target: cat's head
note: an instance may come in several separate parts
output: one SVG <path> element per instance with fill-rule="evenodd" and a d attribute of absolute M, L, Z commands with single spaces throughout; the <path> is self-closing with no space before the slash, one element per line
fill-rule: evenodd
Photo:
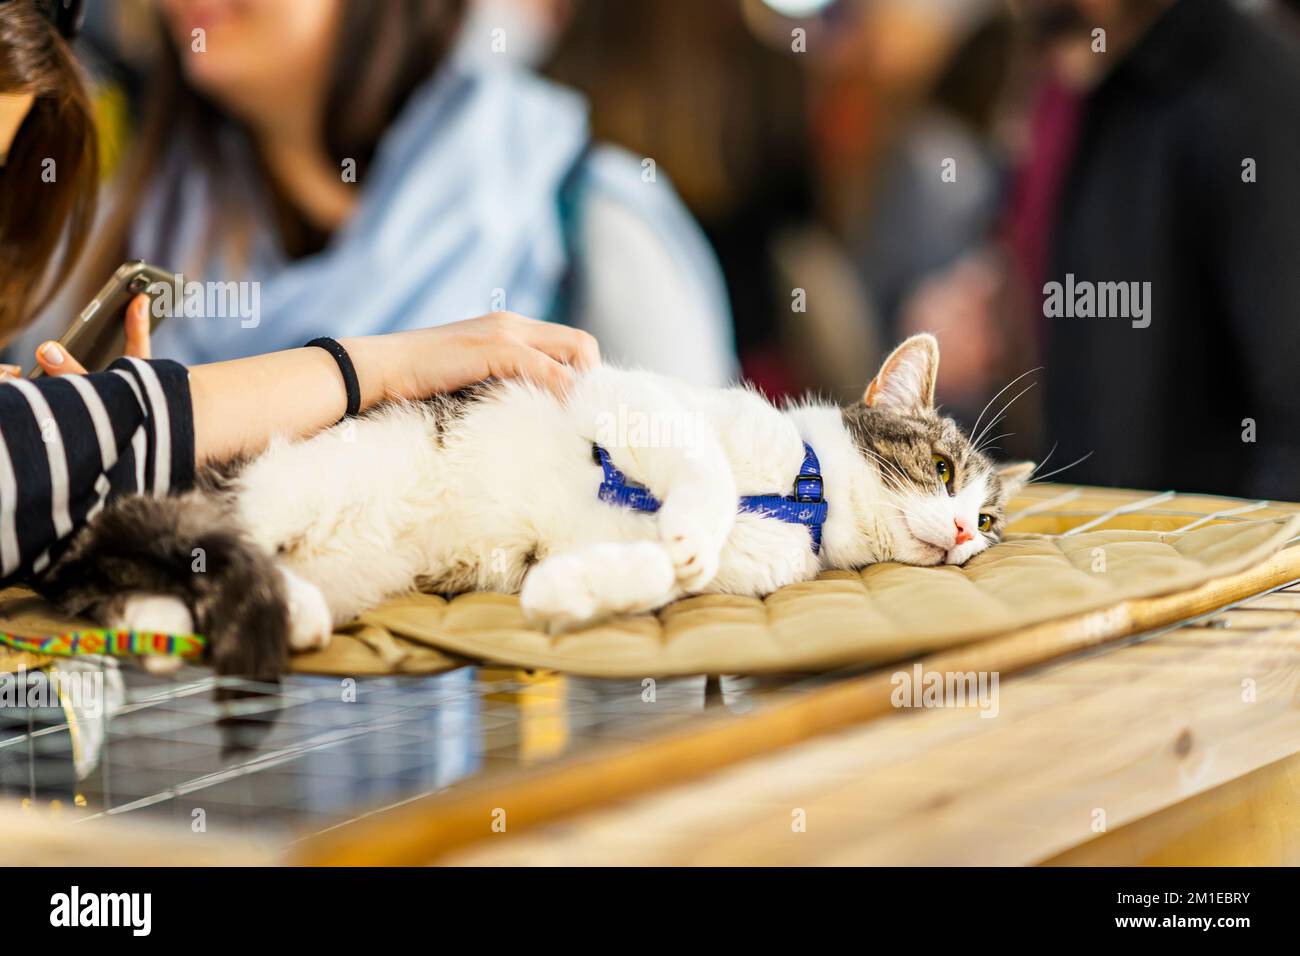
<path fill-rule="evenodd" d="M 952 419 L 939 415 L 934 408 L 934 389 L 939 360 L 938 343 L 932 335 L 924 334 L 908 338 L 889 356 L 867 388 L 861 402 L 844 408 L 843 417 L 867 468 L 873 469 L 884 489 L 883 514 L 878 517 L 879 543 L 887 553 L 880 558 L 916 565 L 961 564 L 1000 540 L 1004 529 L 1007 503 L 1033 472 L 1032 462 L 998 466 L 973 444 Z"/>

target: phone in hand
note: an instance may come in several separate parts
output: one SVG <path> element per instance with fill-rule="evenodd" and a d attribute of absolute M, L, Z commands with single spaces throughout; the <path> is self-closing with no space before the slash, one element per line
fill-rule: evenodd
<path fill-rule="evenodd" d="M 133 260 L 123 264 L 85 307 L 58 340 L 59 344 L 89 372 L 101 371 L 123 354 L 125 347 L 125 314 L 127 306 L 139 293 L 147 293 L 157 282 L 169 287 L 178 281 L 178 276 L 140 260 Z M 151 333 L 166 317 L 151 307 Z M 36 378 L 44 373 L 38 364 L 28 378 Z"/>

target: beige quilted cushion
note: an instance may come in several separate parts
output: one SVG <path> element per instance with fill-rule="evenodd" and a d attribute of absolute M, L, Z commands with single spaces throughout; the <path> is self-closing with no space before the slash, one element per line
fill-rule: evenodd
<path fill-rule="evenodd" d="M 749 673 L 813 670 L 854 663 L 869 663 L 968 642 L 1036 623 L 1110 606 L 1119 601 L 1187 590 L 1213 578 L 1236 573 L 1268 557 L 1300 532 L 1300 516 L 1280 519 L 1211 525 L 1183 534 L 1136 530 L 1101 530 L 1069 536 L 1015 535 L 961 567 L 919 568 L 884 563 L 853 572 L 828 572 L 816 581 L 786 587 L 764 599 L 708 595 L 681 600 L 655 614 L 622 617 L 579 631 L 552 636 L 525 623 L 515 596 L 487 593 L 464 594 L 450 599 L 420 594 L 389 601 L 335 636 L 330 648 L 295 658 L 295 670 L 327 674 L 427 673 L 456 666 L 460 657 L 595 676 L 635 677 L 701 673 Z M 0 593 L 0 629 L 46 633 L 70 627 L 19 591 Z"/>
<path fill-rule="evenodd" d="M 821 669 L 853 663 L 870 663 L 975 640 L 1034 623 L 1107 607 L 1121 600 L 1172 593 L 1248 568 L 1278 550 L 1300 531 L 1300 518 L 1206 526 L 1183 535 L 1133 530 L 1106 530 L 1059 537 L 1015 535 L 962 567 L 920 568 L 885 563 L 854 572 L 828 572 L 816 581 L 786 587 L 764 599 L 709 595 L 684 599 L 654 614 L 623 617 L 568 634 L 549 635 L 525 623 L 515 596 L 477 592 L 448 599 L 420 594 L 393 600 L 365 615 L 364 621 L 396 636 L 398 646 L 424 645 L 471 658 L 594 676 L 634 677 L 700 673 L 754 673 Z M 332 659 L 354 640 L 344 636 L 324 652 L 298 661 L 299 669 L 330 673 L 350 673 Z"/>

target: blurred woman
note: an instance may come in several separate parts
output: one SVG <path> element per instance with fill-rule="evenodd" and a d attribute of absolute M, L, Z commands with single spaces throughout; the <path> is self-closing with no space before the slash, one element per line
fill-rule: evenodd
<path fill-rule="evenodd" d="M 169 360 L 150 360 L 146 300 L 138 296 L 127 315 L 128 354 L 106 371 L 88 376 L 55 342 L 45 343 L 38 357 L 48 376 L 31 382 L 0 368 L 0 584 L 46 571 L 80 528 L 113 499 L 128 494 L 164 495 L 188 488 L 199 466 L 261 451 L 273 435 L 299 438 L 388 398 L 420 399 L 490 377 L 523 376 L 555 390 L 565 389 L 574 368 L 598 362 L 596 343 L 584 332 L 504 314 L 386 335 L 346 339 L 327 348 L 308 347 L 188 368 Z M 4 345 L 51 289 L 43 278 L 75 253 L 81 231 L 94 210 L 96 137 L 82 80 L 66 41 L 75 25 L 26 0 L 0 0 L 0 250 L 0 345 Z M 51 157 L 59 163 L 54 180 L 43 175 Z"/>
<path fill-rule="evenodd" d="M 258 316 L 184 318 L 165 324 L 155 339 L 158 350 L 189 363 L 293 346 L 320 328 L 347 335 L 385 332 L 505 309 L 572 323 L 608 341 L 609 356 L 707 384 L 729 378 L 733 364 L 727 302 L 711 252 L 659 169 L 615 149 L 590 146 L 584 100 L 519 70 L 475 70 L 449 54 L 461 19 L 458 0 L 161 0 L 161 17 L 168 38 L 148 86 L 152 95 L 138 149 L 123 176 L 119 201 L 82 273 L 90 291 L 125 257 L 140 257 L 198 280 L 258 282 Z M 505 28 L 462 40 L 464 46 L 508 49 L 512 38 Z"/>

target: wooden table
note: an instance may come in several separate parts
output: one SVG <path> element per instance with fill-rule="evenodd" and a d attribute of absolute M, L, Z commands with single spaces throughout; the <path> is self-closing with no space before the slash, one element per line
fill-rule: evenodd
<path fill-rule="evenodd" d="M 478 843 L 446 860 L 455 863 L 632 864 L 1300 864 L 1300 587 L 1247 601 L 1238 609 L 1146 639 L 1038 669 L 1001 683 L 998 716 L 987 720 L 975 710 L 903 711 L 712 775 L 704 780 L 593 813 L 538 834 Z"/>
<path fill-rule="evenodd" d="M 1118 610 L 1128 623 L 1126 637 L 1097 639 L 1084 618 L 1058 621 L 926 658 L 933 670 L 998 670 L 995 717 L 971 709 L 898 709 L 891 706 L 891 673 L 910 663 L 754 695 L 752 710 L 741 714 L 719 707 L 665 729 L 570 752 L 564 739 L 565 677 L 545 674 L 516 675 L 556 691 L 544 712 L 517 720 L 522 768 L 492 774 L 373 812 L 363 807 L 337 827 L 306 834 L 285 852 L 250 841 L 206 845 L 206 856 L 195 856 L 192 842 L 120 817 L 66 827 L 55 815 L 0 811 L 0 835 L 34 862 L 128 863 L 310 863 L 903 864 L 1300 863 L 1300 546 L 1295 542 L 1280 555 L 1243 575 L 1199 588 L 1182 619 L 1169 623 L 1167 599 L 1132 602 Z M 1014 503 L 1014 530 L 1066 534 L 1099 527 L 1176 529 L 1295 514 L 1300 505 L 1047 485 L 1033 487 Z M 497 809 L 506 811 L 504 832 L 493 826 Z"/>

